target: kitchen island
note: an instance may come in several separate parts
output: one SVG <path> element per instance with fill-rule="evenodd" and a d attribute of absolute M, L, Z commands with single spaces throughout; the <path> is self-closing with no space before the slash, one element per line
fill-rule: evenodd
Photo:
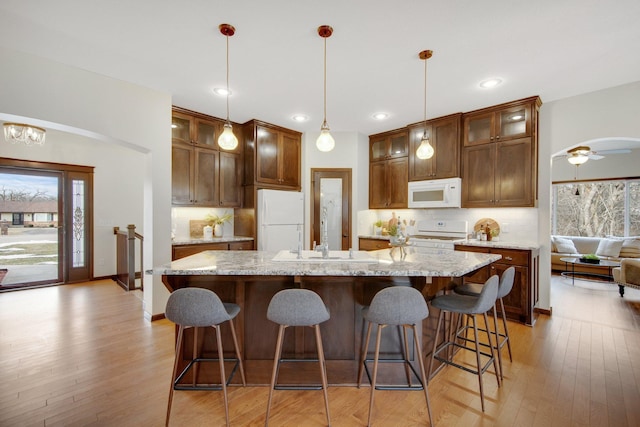
<path fill-rule="evenodd" d="M 365 252 L 356 251 L 350 259 L 347 252 L 329 252 L 329 259 L 308 259 L 311 251 L 305 251 L 306 259 L 297 260 L 295 254 L 254 251 L 205 251 L 153 269 L 153 274 L 162 275 L 163 284 L 171 291 L 185 287 L 202 287 L 215 291 L 223 301 L 237 303 L 242 309 L 235 321 L 243 354 L 248 384 L 265 385 L 269 383 L 278 326 L 266 319 L 267 307 L 273 295 L 283 289 L 297 287 L 311 289 L 319 294 L 329 309 L 332 318 L 321 325 L 329 382 L 335 385 L 355 385 L 359 355 L 364 329 L 361 309 L 369 304 L 376 292 L 387 286 L 410 285 L 421 291 L 428 301 L 448 286 L 452 278 L 461 277 L 500 259 L 500 255 L 457 251 L 428 250 L 409 246 L 402 257 L 399 248 Z M 287 328 L 283 353 L 284 357 L 315 358 L 315 343 L 311 328 Z M 433 309 L 421 326 L 422 345 L 425 355 L 430 354 L 438 313 Z M 398 332 L 395 328 L 386 328 L 380 352 L 392 357 L 400 355 Z M 287 378 L 286 364 L 282 369 L 283 381 L 291 381 L 305 377 L 305 370 L 309 370 L 307 381 L 317 377 L 317 366 L 313 364 L 296 364 L 295 378 Z M 206 355 L 214 357 L 214 344 L 209 330 L 204 340 L 200 340 Z M 229 329 L 222 326 L 225 353 L 233 354 Z M 186 336 L 185 359 L 190 357 L 192 336 Z M 213 368 L 210 373 L 200 374 L 216 376 Z M 399 368 L 398 373 L 401 378 L 404 372 Z"/>

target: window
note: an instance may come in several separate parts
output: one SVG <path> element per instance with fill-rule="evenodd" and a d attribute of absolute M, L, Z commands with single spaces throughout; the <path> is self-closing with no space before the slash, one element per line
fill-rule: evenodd
<path fill-rule="evenodd" d="M 584 236 L 602 237 L 607 235 L 624 236 L 640 235 L 640 180 L 609 180 L 605 181 L 559 183 L 553 185 L 552 198 L 552 234 L 557 235 Z"/>

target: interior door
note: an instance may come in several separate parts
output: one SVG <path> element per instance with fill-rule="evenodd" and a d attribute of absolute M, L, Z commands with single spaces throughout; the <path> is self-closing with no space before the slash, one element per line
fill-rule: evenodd
<path fill-rule="evenodd" d="M 311 236 L 311 242 L 321 243 L 321 233 L 320 226 L 322 209 L 326 209 L 329 250 L 347 250 L 352 247 L 351 236 L 351 169 L 311 169 L 312 180 L 311 209 L 312 213 Z"/>

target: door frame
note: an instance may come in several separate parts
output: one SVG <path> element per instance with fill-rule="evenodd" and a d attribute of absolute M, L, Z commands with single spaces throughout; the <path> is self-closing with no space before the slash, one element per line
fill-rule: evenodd
<path fill-rule="evenodd" d="M 51 285 L 93 280 L 93 274 L 93 181 L 94 167 L 86 166 L 13 159 L 0 157 L 0 168 L 16 173 L 33 174 L 59 174 L 58 189 L 58 280 L 43 282 L 28 282 L 14 287 L 15 289 L 32 287 L 44 285 Z M 73 224 L 74 216 L 72 210 L 74 196 L 71 190 L 71 183 L 73 179 L 83 179 L 87 184 L 85 200 L 84 229 L 85 247 L 84 264 L 82 268 L 74 267 L 72 254 Z"/>
<path fill-rule="evenodd" d="M 321 193 L 320 188 L 320 182 L 322 178 L 335 178 L 342 179 L 342 227 L 341 250 L 349 250 L 352 246 L 351 238 L 352 234 L 352 168 L 311 168 L 311 192 L 310 196 L 311 208 L 310 242 L 316 241 L 318 244 L 320 241 L 320 198 Z"/>

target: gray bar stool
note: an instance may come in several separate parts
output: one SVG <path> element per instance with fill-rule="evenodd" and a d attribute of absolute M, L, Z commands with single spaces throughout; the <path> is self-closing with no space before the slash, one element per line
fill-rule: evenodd
<path fill-rule="evenodd" d="M 326 366 L 320 330 L 320 323 L 327 321 L 330 317 L 328 310 L 319 295 L 308 289 L 286 289 L 278 292 L 272 297 L 267 310 L 267 318 L 279 325 L 270 387 L 265 422 L 265 426 L 268 426 L 272 396 L 275 389 L 283 390 L 322 389 L 324 394 L 325 406 L 328 426 L 331 426 L 328 399 Z M 318 359 L 282 359 L 281 356 L 285 329 L 290 326 L 308 326 L 314 328 Z M 322 383 L 321 387 L 294 385 L 276 385 L 280 364 L 284 362 L 315 362 L 319 362 Z"/>
<path fill-rule="evenodd" d="M 485 411 L 483 382 L 482 375 L 493 362 L 497 382 L 500 386 L 499 370 L 494 353 L 494 346 L 492 345 L 491 334 L 487 332 L 490 354 L 481 352 L 478 336 L 478 329 L 475 315 L 483 314 L 485 325 L 488 325 L 487 313 L 494 305 L 497 297 L 499 280 L 497 275 L 492 275 L 485 283 L 478 297 L 456 294 L 449 294 L 436 297 L 430 302 L 433 307 L 440 309 L 434 341 L 433 350 L 429 365 L 429 375 L 432 371 L 433 360 L 436 359 L 443 363 L 447 364 L 477 375 L 479 383 L 482 411 Z M 473 323 L 475 348 L 470 348 L 457 342 L 459 339 L 466 340 L 458 335 L 459 330 L 455 331 L 454 335 L 450 341 L 445 340 L 441 346 L 437 346 L 439 332 L 445 312 L 455 313 L 459 315 L 468 315 Z M 449 348 L 451 345 L 462 349 L 474 351 L 476 355 L 477 368 L 474 370 L 466 366 L 455 363 L 451 357 L 440 357 L 439 353 Z M 489 359 L 485 364 L 481 364 L 481 354 Z"/>
<path fill-rule="evenodd" d="M 165 313 L 165 317 L 179 326 L 177 338 L 174 366 L 169 396 L 165 425 L 169 426 L 169 421 L 174 390 L 223 390 L 226 421 L 226 425 L 229 426 L 229 417 L 227 387 L 239 365 L 243 386 L 246 386 L 245 376 L 236 334 L 233 319 L 240 311 L 240 306 L 230 303 L 223 303 L 213 291 L 202 288 L 182 288 L 171 293 L 167 302 Z M 198 345 L 197 341 L 199 327 L 211 327 L 215 329 L 216 335 L 218 358 L 216 359 L 198 357 Z M 214 362 L 219 361 L 221 384 L 197 384 L 197 370 L 200 362 Z M 184 330 L 188 328 L 194 328 L 193 358 L 178 376 L 179 361 L 182 351 Z M 230 326 L 236 354 L 236 359 L 224 359 L 220 328 L 221 324 L 228 321 Z M 192 367 L 194 368 L 192 385 L 179 384 L 182 379 Z M 234 361 L 235 364 L 228 379 L 225 374 L 224 361 Z"/>
<path fill-rule="evenodd" d="M 424 364 L 421 347 L 421 340 L 416 331 L 416 325 L 429 316 L 429 311 L 423 295 L 415 288 L 403 286 L 395 286 L 382 289 L 373 298 L 370 306 L 363 309 L 363 317 L 368 323 L 365 342 L 361 354 L 358 376 L 358 388 L 361 384 L 363 371 L 365 370 L 371 381 L 371 389 L 369 407 L 368 426 L 371 425 L 372 412 L 374 399 L 374 393 L 375 389 L 424 390 L 428 412 L 430 425 L 433 425 Z M 404 359 L 379 359 L 380 344 L 382 328 L 390 325 L 402 326 L 404 342 L 403 349 Z M 378 362 L 403 362 L 407 370 L 408 386 L 376 386 L 378 367 Z M 371 360 L 366 358 L 373 323 L 377 324 L 377 331 L 374 358 L 373 377 L 369 376 L 369 372 L 366 363 Z M 420 370 L 419 376 L 409 361 L 407 327 L 413 331 L 413 338 Z M 409 367 L 420 381 L 420 385 L 412 386 L 410 380 Z"/>
<path fill-rule="evenodd" d="M 508 349 L 509 359 L 512 363 L 512 354 L 505 310 L 503 300 L 511 291 L 513 287 L 515 275 L 515 269 L 513 266 L 506 269 L 501 275 L 498 290 L 497 299 L 494 305 L 493 315 L 494 319 L 494 331 L 489 331 L 496 336 L 496 348 L 498 356 L 498 362 L 500 370 L 500 376 L 503 380 L 502 349 L 506 343 Z M 462 295 L 479 296 L 483 285 L 475 283 L 466 283 L 454 288 L 454 292 Z M 501 307 L 501 314 L 504 333 L 499 330 L 497 315 L 497 304 L 499 300 Z"/>

